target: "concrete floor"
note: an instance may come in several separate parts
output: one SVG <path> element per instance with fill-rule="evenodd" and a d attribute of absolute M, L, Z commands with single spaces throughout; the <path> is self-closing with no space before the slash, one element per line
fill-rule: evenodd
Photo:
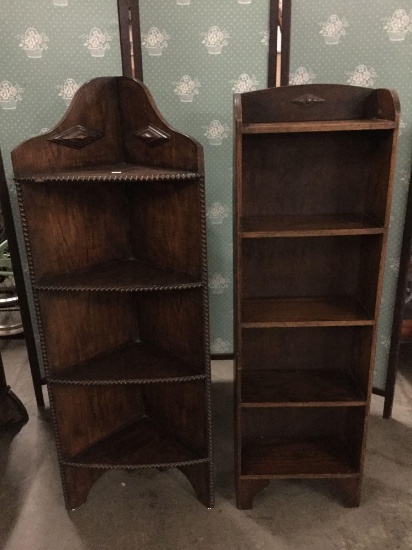
<path fill-rule="evenodd" d="M 357 509 L 343 508 L 338 497 L 325 483 L 300 481 L 273 482 L 266 491 L 256 496 L 253 511 L 238 511 L 235 505 L 233 477 L 232 440 L 232 362 L 214 362 L 214 415 L 216 470 L 216 507 L 209 511 L 197 501 L 187 480 L 178 472 L 141 471 L 130 474 L 122 471 L 110 471 L 103 475 L 93 487 L 86 504 L 69 513 L 64 507 L 49 412 L 37 410 L 31 384 L 24 341 L 15 340 L 1 342 L 2 353 L 8 383 L 24 403 L 31 418 L 19 431 L 0 430 L 0 548 L 6 550 L 277 550 L 295 549 L 310 550 L 412 550 L 412 363 L 399 375 L 393 419 L 389 421 L 381 419 L 383 398 L 373 396 L 361 507 Z"/>

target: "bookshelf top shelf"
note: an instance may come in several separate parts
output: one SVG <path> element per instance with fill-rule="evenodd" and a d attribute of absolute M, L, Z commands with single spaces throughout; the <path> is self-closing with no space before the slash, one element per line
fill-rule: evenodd
<path fill-rule="evenodd" d="M 377 119 L 349 120 L 327 121 L 309 121 L 289 122 L 247 123 L 242 125 L 242 134 L 257 134 L 280 133 L 326 132 L 347 131 L 376 130 L 390 130 L 398 127 L 395 121 L 375 118 Z"/>
<path fill-rule="evenodd" d="M 37 183 L 65 182 L 74 181 L 84 182 L 93 181 L 126 182 L 174 181 L 198 180 L 202 175 L 200 173 L 188 171 L 139 165 L 124 163 L 117 164 L 100 165 L 57 172 L 48 172 L 36 173 L 23 177 L 16 177 L 15 180 L 22 183 L 26 182 Z"/>

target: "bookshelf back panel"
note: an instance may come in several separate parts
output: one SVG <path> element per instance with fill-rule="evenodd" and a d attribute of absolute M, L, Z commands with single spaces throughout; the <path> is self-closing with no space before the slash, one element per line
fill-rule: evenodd
<path fill-rule="evenodd" d="M 376 158 L 382 158 L 381 162 L 389 165 L 391 149 L 387 146 L 392 137 L 392 131 L 368 132 L 347 132 L 244 135 L 242 151 L 242 216 L 299 215 L 361 214 L 366 213 L 377 219 L 378 223 L 383 223 L 384 208 L 382 204 L 387 191 L 387 178 L 380 176 L 374 167 Z M 370 201 L 370 195 L 377 196 L 376 201 Z M 368 200 L 373 203 L 370 207 Z"/>
<path fill-rule="evenodd" d="M 362 277 L 360 270 L 363 265 L 362 254 L 368 250 L 368 246 L 381 243 L 381 236 L 367 236 L 304 238 L 245 239 L 242 244 L 242 298 L 272 297 L 277 298 L 329 296 L 357 296 L 362 299 L 360 282 Z M 375 271 L 379 271 L 380 250 L 377 244 L 373 257 L 367 256 Z M 369 294 L 376 293 L 376 280 L 374 280 Z"/>
<path fill-rule="evenodd" d="M 372 331 L 371 327 L 310 327 L 303 328 L 243 329 L 241 335 L 241 345 L 242 353 L 240 365 L 243 371 L 268 370 L 306 370 L 319 369 L 352 371 L 353 367 L 361 362 L 362 353 L 365 345 L 370 350 L 370 336 Z"/>
<path fill-rule="evenodd" d="M 138 332 L 135 296 L 124 293 L 65 292 L 46 292 L 38 292 L 43 330 L 47 353 L 48 364 L 51 373 L 58 373 L 81 362 L 86 361 L 119 346 L 137 340 Z"/>
<path fill-rule="evenodd" d="M 327 407 L 305 408 L 288 408 L 270 409 L 263 408 L 255 409 L 244 409 L 241 413 L 241 439 L 243 443 L 262 438 L 311 438 L 332 436 L 347 441 L 350 433 L 363 429 L 365 407 Z"/>
<path fill-rule="evenodd" d="M 365 409 L 361 407 L 347 407 L 349 408 L 299 409 L 281 409 L 271 410 L 263 409 L 243 411 L 242 422 L 242 435 L 241 439 L 242 451 L 240 462 L 241 474 L 256 476 L 256 475 L 286 477 L 330 477 L 358 473 L 360 468 L 363 445 L 364 421 Z"/>
<path fill-rule="evenodd" d="M 109 184 L 102 182 L 84 182 L 80 184 L 72 181 L 46 184 L 30 183 L 21 184 L 36 281 L 40 280 L 44 277 L 63 275 L 128 256 L 128 244 L 129 222 L 127 199 L 123 184 Z"/>
<path fill-rule="evenodd" d="M 144 261 L 201 278 L 201 220 L 199 186 L 197 182 L 193 183 L 149 182 L 133 187 L 131 197 L 131 249 L 134 256 Z"/>
<path fill-rule="evenodd" d="M 119 79 L 118 90 L 119 94 L 120 120 L 123 132 L 124 154 L 126 161 L 135 163 L 144 164 L 151 166 L 191 170 L 195 171 L 199 170 L 202 160 L 198 145 L 194 140 L 183 134 L 177 132 L 168 125 L 156 108 L 153 99 L 146 89 L 139 88 L 132 79 Z M 153 126 L 172 138 L 162 143 L 160 147 L 149 147 L 142 141 L 136 138 L 135 132 L 143 130 L 149 126 Z"/>
<path fill-rule="evenodd" d="M 339 120 L 343 123 L 352 120 L 371 118 L 378 116 L 376 91 L 362 87 L 335 84 L 329 85 L 307 84 L 308 85 L 290 86 L 264 89 L 241 95 L 243 123 L 255 123 L 303 121 L 324 121 Z M 295 100 L 305 100 L 305 95 L 313 96 L 320 98 L 320 102 L 311 104 L 309 108 L 302 108 L 302 104 Z M 393 111 L 387 109 L 383 110 L 380 104 L 379 116 L 391 118 Z"/>
<path fill-rule="evenodd" d="M 205 380 L 173 384 L 157 384 L 147 385 L 144 389 L 144 399 L 147 415 L 167 428 L 168 432 L 190 447 L 195 449 L 203 455 L 207 455 L 207 438 L 206 395 Z"/>
<path fill-rule="evenodd" d="M 181 358 L 200 371 L 204 371 L 206 345 L 204 341 L 203 301 L 203 289 L 188 290 L 167 292 L 143 293 L 139 295 L 137 313 L 139 321 L 139 335 L 141 340 L 156 345 L 164 351 Z"/>
<path fill-rule="evenodd" d="M 81 451 L 105 437 L 136 420 L 144 414 L 141 386 L 53 386 L 50 390 L 54 398 L 54 405 L 60 442 L 63 458 L 68 458 Z"/>

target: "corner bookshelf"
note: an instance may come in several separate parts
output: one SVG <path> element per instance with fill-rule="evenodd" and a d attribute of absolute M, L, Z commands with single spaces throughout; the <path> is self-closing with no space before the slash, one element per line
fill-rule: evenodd
<path fill-rule="evenodd" d="M 236 276 L 235 445 L 237 506 L 244 509 L 252 508 L 254 496 L 275 479 L 310 478 L 331 479 L 342 488 L 348 505 L 359 506 L 379 309 L 390 211 L 399 117 L 399 102 L 395 92 L 348 86 L 320 84 L 274 88 L 235 95 L 235 272 Z"/>
<path fill-rule="evenodd" d="M 187 476 L 201 502 L 211 508 L 214 499 L 211 433 L 210 373 L 203 152 L 199 143 L 169 127 L 162 117 L 145 85 L 128 77 L 105 77 L 91 80 L 79 89 L 62 121 L 51 131 L 22 143 L 11 153 L 41 342 L 66 507 L 72 509 L 83 503 L 96 479 L 108 469 L 178 468 Z"/>

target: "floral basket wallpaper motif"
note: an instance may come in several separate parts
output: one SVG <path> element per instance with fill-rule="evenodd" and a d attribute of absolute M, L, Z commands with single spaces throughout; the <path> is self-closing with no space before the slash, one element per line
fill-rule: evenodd
<path fill-rule="evenodd" d="M 58 95 L 61 96 L 67 106 L 70 105 L 71 101 L 73 98 L 76 92 L 79 88 L 79 86 L 75 81 L 75 80 L 71 78 L 67 78 L 62 86 L 59 86 L 60 92 Z"/>
<path fill-rule="evenodd" d="M 143 34 L 143 39 L 142 44 L 146 49 L 148 54 L 152 56 L 161 56 L 163 49 L 167 47 L 168 45 L 167 41 L 170 37 L 165 31 L 161 31 L 155 27 L 151 27 L 147 34 Z"/>
<path fill-rule="evenodd" d="M 19 36 L 21 40 L 19 47 L 23 48 L 28 58 L 41 58 L 44 50 L 48 50 L 48 46 L 46 43 L 49 39 L 44 32 L 40 33 L 34 28 L 31 27 L 26 30 L 24 34 Z"/>
<path fill-rule="evenodd" d="M 9 81 L 4 81 L 0 83 L 0 105 L 3 110 L 15 110 L 17 106 L 18 101 L 22 101 L 22 95 L 23 90 L 20 86 L 11 84 Z"/>
<path fill-rule="evenodd" d="M 331 45 L 338 44 L 341 37 L 346 35 L 345 27 L 348 27 L 348 23 L 345 17 L 341 19 L 335 14 L 328 16 L 327 22 L 321 23 L 322 30 L 321 28 L 320 34 L 324 37 L 325 43 Z"/>
<path fill-rule="evenodd" d="M 384 19 L 385 24 L 384 28 L 387 32 L 390 41 L 401 41 L 405 40 L 407 33 L 412 31 L 412 11 L 408 15 L 404 9 L 397 9 L 392 16 Z"/>
<path fill-rule="evenodd" d="M 227 139 L 230 131 L 230 127 L 226 124 L 222 124 L 219 120 L 213 120 L 207 127 L 205 127 L 206 131 L 204 135 L 208 140 L 210 145 L 218 146 L 222 144 L 224 139 Z"/>
<path fill-rule="evenodd" d="M 356 0 L 320 0 L 314 3 L 303 0 L 292 0 L 291 70 L 290 79 L 292 84 L 309 83 L 337 83 L 374 88 L 394 88 L 400 96 L 402 117 L 389 239 L 377 343 L 374 384 L 377 388 L 384 389 L 388 359 L 394 298 L 396 287 L 405 208 L 412 157 L 412 72 L 411 68 L 412 44 L 412 0 L 375 0 L 367 3 Z"/>
<path fill-rule="evenodd" d="M 207 33 L 203 33 L 204 40 L 202 42 L 206 47 L 209 54 L 221 54 L 224 46 L 227 46 L 228 44 L 229 33 L 224 30 L 221 30 L 218 26 L 214 25 L 209 29 Z"/>
<path fill-rule="evenodd" d="M 180 81 L 173 83 L 176 85 L 175 92 L 179 97 L 181 102 L 188 103 L 192 103 L 194 96 L 199 94 L 200 83 L 197 78 L 193 79 L 189 75 L 185 75 L 181 77 Z"/>
<path fill-rule="evenodd" d="M 0 40 L 2 55 L 0 67 L 0 145 L 7 175 L 11 173 L 10 151 L 23 140 L 48 131 L 62 118 L 75 92 L 80 85 L 94 77 L 122 74 L 118 22 L 117 3 L 112 0 L 6 0 L 0 20 Z M 96 36 L 100 46 L 104 47 L 105 56 L 97 60 L 88 53 L 90 35 Z M 23 269 L 27 263 L 24 252 L 21 227 L 16 227 L 23 260 Z M 31 311 L 36 341 L 40 343 L 33 310 Z M 31 287 L 25 269 L 25 280 L 28 296 L 31 297 Z M 99 32 L 91 33 L 91 29 L 102 29 L 103 41 Z M 107 51 L 108 42 L 112 36 L 111 49 Z M 13 184 L 9 183 L 13 197 L 15 196 Z M 17 205 L 14 200 L 11 207 L 17 212 Z M 39 353 L 40 365 L 42 360 Z"/>
<path fill-rule="evenodd" d="M 88 35 L 82 35 L 86 40 L 84 44 L 88 49 L 92 57 L 104 57 L 105 53 L 110 47 L 109 41 L 113 39 L 107 32 L 103 32 L 98 28 L 93 28 Z"/>

